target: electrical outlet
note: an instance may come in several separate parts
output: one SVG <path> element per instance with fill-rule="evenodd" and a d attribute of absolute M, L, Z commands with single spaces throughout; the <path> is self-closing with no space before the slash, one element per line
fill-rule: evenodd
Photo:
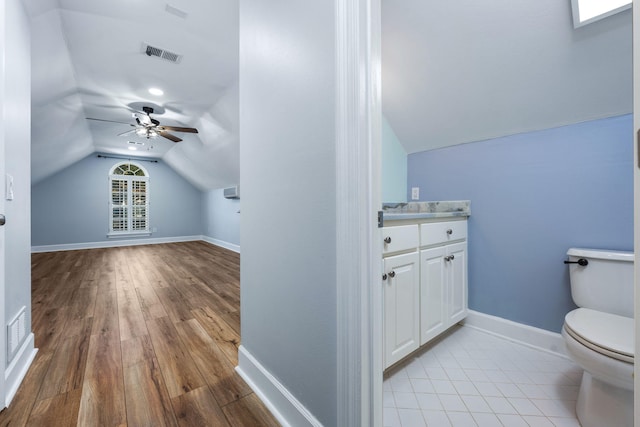
<path fill-rule="evenodd" d="M 419 187 L 412 187 L 411 198 L 413 200 L 419 200 Z"/>

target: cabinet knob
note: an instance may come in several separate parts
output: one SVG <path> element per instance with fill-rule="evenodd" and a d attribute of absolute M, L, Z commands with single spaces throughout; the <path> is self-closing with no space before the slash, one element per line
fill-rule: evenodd
<path fill-rule="evenodd" d="M 451 261 L 455 259 L 455 257 L 453 254 L 449 256 L 449 260 Z"/>
<path fill-rule="evenodd" d="M 387 274 L 385 273 L 383 273 L 382 278 L 383 281 L 386 281 L 387 279 Z"/>
<path fill-rule="evenodd" d="M 385 237 L 384 240 L 384 241 L 386 244 L 390 244 L 391 242 L 391 237 L 387 236 L 389 237 Z"/>
<path fill-rule="evenodd" d="M 447 229 L 446 232 L 447 235 L 451 235 L 453 234 L 453 230 L 451 229 Z"/>
<path fill-rule="evenodd" d="M 389 277 L 394 278 L 396 274 L 395 271 L 392 271 L 388 273 Z"/>

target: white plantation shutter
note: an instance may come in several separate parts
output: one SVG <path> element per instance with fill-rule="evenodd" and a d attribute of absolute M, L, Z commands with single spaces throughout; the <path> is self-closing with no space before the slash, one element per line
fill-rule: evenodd
<path fill-rule="evenodd" d="M 149 232 L 149 179 L 145 170 L 140 166 L 133 163 L 121 163 L 112 168 L 109 178 L 110 199 L 109 204 L 109 235 L 138 234 Z"/>

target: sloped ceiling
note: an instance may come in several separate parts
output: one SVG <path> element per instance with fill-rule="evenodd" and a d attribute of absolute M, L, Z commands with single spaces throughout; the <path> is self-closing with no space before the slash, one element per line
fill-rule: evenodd
<path fill-rule="evenodd" d="M 23 0 L 32 21 L 32 182 L 37 182 L 96 151 L 117 155 L 162 158 L 179 173 L 202 190 L 225 187 L 239 183 L 238 108 L 238 3 L 233 0 L 172 0 L 168 3 L 154 0 L 120 0 L 98 1 L 74 0 Z M 176 144 L 165 138 L 144 139 L 133 135 L 117 136 L 131 129 L 130 125 L 86 120 L 90 117 L 133 124 L 132 112 L 141 110 L 144 104 L 155 108 L 155 118 L 165 125 L 197 127 L 199 134 L 174 133 L 184 140 Z M 182 55 L 180 63 L 176 64 L 143 54 L 145 43 Z M 164 96 L 154 96 L 147 91 L 151 87 L 163 88 Z M 128 141 L 144 143 L 134 152 L 130 151 Z"/>
<path fill-rule="evenodd" d="M 382 111 L 409 153 L 622 114 L 632 112 L 632 45 L 631 14 L 629 10 L 578 29 L 573 30 L 570 0 L 459 0 L 453 1 L 431 0 L 382 0 Z"/>
<path fill-rule="evenodd" d="M 239 183 L 238 92 L 238 0 L 120 0 L 98 1 L 76 0 L 23 0 L 32 20 L 33 105 L 32 144 L 32 178 L 35 183 L 94 152 L 161 158 L 201 190 L 225 187 Z M 570 0 L 456 0 L 382 0 L 382 110 L 408 153 L 632 112 L 631 15 L 630 10 L 576 30 L 572 26 Z M 129 129 L 128 125 L 90 121 L 86 117 L 132 122 L 131 111 L 139 111 L 143 104 L 156 107 L 155 118 L 165 125 L 198 127 L 200 134 L 178 134 L 184 141 L 177 144 L 163 138 L 149 140 L 117 135 Z M 143 42 L 184 55 L 180 64 L 173 64 L 142 54 Z M 127 148 L 131 139 L 146 144 L 133 154 Z M 166 94 L 157 98 L 146 91 L 151 86 L 162 88 Z"/>

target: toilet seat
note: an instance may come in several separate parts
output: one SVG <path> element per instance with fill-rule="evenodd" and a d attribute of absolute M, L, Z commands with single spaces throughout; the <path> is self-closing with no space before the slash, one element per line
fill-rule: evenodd
<path fill-rule="evenodd" d="M 603 355 L 628 363 L 634 363 L 634 319 L 626 317 L 584 308 L 578 308 L 566 314 L 564 328 L 568 334 L 583 345 Z"/>

